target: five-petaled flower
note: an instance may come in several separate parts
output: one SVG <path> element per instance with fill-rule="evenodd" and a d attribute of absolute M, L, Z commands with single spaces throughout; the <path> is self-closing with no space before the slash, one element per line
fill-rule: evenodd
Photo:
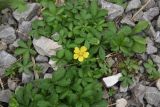
<path fill-rule="evenodd" d="M 87 48 L 84 46 L 80 47 L 82 48 L 75 47 L 74 52 L 74 59 L 78 59 L 80 62 L 84 61 L 85 58 L 88 58 L 89 54 L 89 52 L 87 52 Z"/>

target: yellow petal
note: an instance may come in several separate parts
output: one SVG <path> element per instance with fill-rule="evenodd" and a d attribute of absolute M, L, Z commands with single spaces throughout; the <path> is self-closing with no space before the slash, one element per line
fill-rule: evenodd
<path fill-rule="evenodd" d="M 84 59 L 84 58 L 80 56 L 78 59 L 81 63 Z"/>
<path fill-rule="evenodd" d="M 84 52 L 83 56 L 84 58 L 88 58 L 89 54 L 89 52 Z"/>
<path fill-rule="evenodd" d="M 84 46 L 83 45 L 80 49 L 81 52 L 86 52 L 87 50 L 88 49 Z"/>
<path fill-rule="evenodd" d="M 75 47 L 74 52 L 75 53 L 79 53 L 80 51 L 78 47 Z"/>
<path fill-rule="evenodd" d="M 74 56 L 74 59 L 78 59 L 79 55 L 78 57 L 78 54 L 74 54 L 73 58 Z"/>

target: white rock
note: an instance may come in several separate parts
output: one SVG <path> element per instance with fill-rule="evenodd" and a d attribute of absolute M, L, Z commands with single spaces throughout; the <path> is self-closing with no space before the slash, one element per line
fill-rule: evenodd
<path fill-rule="evenodd" d="M 141 5 L 141 1 L 139 0 L 131 0 L 128 4 L 127 9 L 126 7 L 126 12 L 130 11 L 131 10 L 139 8 Z"/>
<path fill-rule="evenodd" d="M 122 75 L 123 74 L 119 73 L 118 74 L 107 77 L 104 77 L 103 80 L 104 84 L 105 82 L 106 87 L 111 87 L 117 83 Z"/>
<path fill-rule="evenodd" d="M 57 70 L 58 68 L 56 64 L 56 61 L 54 61 L 50 59 L 49 62 L 49 63 L 53 69 L 53 70 Z"/>
<path fill-rule="evenodd" d="M 51 73 L 47 73 L 44 75 L 44 79 L 51 78 L 52 78 L 52 74 Z"/>
<path fill-rule="evenodd" d="M 108 19 L 115 19 L 117 17 L 122 15 L 124 11 L 124 8 L 122 6 L 108 2 L 104 0 L 101 0 L 99 1 L 103 9 L 109 10 L 108 11 Z"/>
<path fill-rule="evenodd" d="M 158 79 L 156 83 L 157 88 L 160 90 L 160 79 Z"/>
<path fill-rule="evenodd" d="M 60 49 L 61 47 L 62 46 L 57 44 L 59 43 L 52 41 L 54 40 L 49 39 L 45 37 L 40 37 L 39 39 L 35 39 L 33 40 L 33 44 L 37 52 L 41 55 L 45 56 L 49 56 L 49 57 L 53 55 L 56 55 L 56 51 Z"/>
<path fill-rule="evenodd" d="M 123 98 L 119 99 L 117 99 L 116 102 L 116 107 L 126 107 L 127 105 L 127 100 Z"/>

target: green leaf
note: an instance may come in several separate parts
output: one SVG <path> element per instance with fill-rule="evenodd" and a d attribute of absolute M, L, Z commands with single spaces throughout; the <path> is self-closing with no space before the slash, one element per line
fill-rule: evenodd
<path fill-rule="evenodd" d="M 73 59 L 73 55 L 71 51 L 69 50 L 65 50 L 65 58 L 69 61 Z"/>
<path fill-rule="evenodd" d="M 91 14 L 94 16 L 96 16 L 98 8 L 97 4 L 97 0 L 92 0 L 91 3 L 91 9 L 90 7 L 91 11 Z"/>
<path fill-rule="evenodd" d="M 146 39 L 142 37 L 138 36 L 133 36 L 134 41 L 138 42 L 136 43 L 144 44 L 145 46 L 146 42 Z"/>
<path fill-rule="evenodd" d="M 127 26 L 122 26 L 124 27 L 121 27 L 118 33 L 118 35 L 125 35 L 125 36 L 129 35 L 132 31 L 132 29 L 131 28 Z"/>
<path fill-rule="evenodd" d="M 101 46 L 99 49 L 99 55 L 100 59 L 105 60 L 105 51 Z"/>
<path fill-rule="evenodd" d="M 65 53 L 64 49 L 57 51 L 56 55 L 58 58 L 62 58 L 63 57 Z"/>
<path fill-rule="evenodd" d="M 27 44 L 23 41 L 21 40 L 19 40 L 18 43 L 19 46 L 24 48 L 28 48 Z"/>
<path fill-rule="evenodd" d="M 26 52 L 27 50 L 28 49 L 21 48 L 17 48 L 14 53 L 17 55 L 20 55 Z"/>
<path fill-rule="evenodd" d="M 84 40 L 84 38 L 75 38 L 75 43 L 77 44 L 81 44 Z"/>
<path fill-rule="evenodd" d="M 138 24 L 134 27 L 133 32 L 133 33 L 137 34 L 135 33 L 140 33 L 141 32 L 147 28 L 149 24 L 148 22 L 143 20 L 143 21 L 138 22 Z"/>
<path fill-rule="evenodd" d="M 96 38 L 90 38 L 88 41 L 89 43 L 95 45 L 97 45 L 101 42 Z"/>
<path fill-rule="evenodd" d="M 146 46 L 142 44 L 138 43 L 135 43 L 132 48 L 133 51 L 137 53 L 144 53 L 146 50 Z"/>
<path fill-rule="evenodd" d="M 61 79 L 65 76 L 66 71 L 62 68 L 59 69 L 55 72 L 53 74 L 53 80 L 57 81 Z"/>

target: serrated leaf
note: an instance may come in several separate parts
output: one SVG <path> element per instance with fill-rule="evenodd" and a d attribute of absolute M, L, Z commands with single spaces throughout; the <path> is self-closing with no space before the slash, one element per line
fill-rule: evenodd
<path fill-rule="evenodd" d="M 57 51 L 56 55 L 58 58 L 62 58 L 63 57 L 65 53 L 64 49 Z"/>
<path fill-rule="evenodd" d="M 99 55 L 100 59 L 105 60 L 105 51 L 101 46 L 99 49 Z"/>
<path fill-rule="evenodd" d="M 26 52 L 27 50 L 28 49 L 21 48 L 17 48 L 14 53 L 17 55 L 20 55 Z"/>
<path fill-rule="evenodd" d="M 66 71 L 62 68 L 59 69 L 55 72 L 53 74 L 53 78 L 56 82 L 57 81 L 61 79 L 65 76 Z"/>
<path fill-rule="evenodd" d="M 132 48 L 133 51 L 137 53 L 144 53 L 146 50 L 146 46 L 142 44 L 136 43 L 135 43 Z"/>
<path fill-rule="evenodd" d="M 91 11 L 91 14 L 94 16 L 96 16 L 98 8 L 97 4 L 97 0 L 92 0 L 91 3 L 91 9 L 90 7 Z"/>
<path fill-rule="evenodd" d="M 69 60 L 68 61 L 72 60 L 73 56 L 73 53 L 69 50 L 65 50 L 65 59 Z"/>

